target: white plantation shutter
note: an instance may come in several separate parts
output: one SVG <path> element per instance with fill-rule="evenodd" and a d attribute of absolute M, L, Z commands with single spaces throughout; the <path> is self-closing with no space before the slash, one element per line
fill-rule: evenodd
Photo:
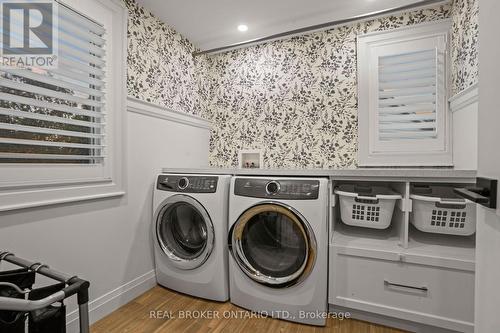
<path fill-rule="evenodd" d="M 49 68 L 0 68 L 0 212 L 24 208 L 121 196 L 124 192 L 123 182 L 125 175 L 122 167 L 124 159 L 124 122 L 126 106 L 126 57 L 128 12 L 124 2 L 116 0 L 57 0 L 52 3 L 57 4 L 55 52 L 58 56 L 56 66 Z"/>
<path fill-rule="evenodd" d="M 58 65 L 55 69 L 32 68 L 28 69 L 18 68 L 0 68 L 0 163 L 50 163 L 79 164 L 102 164 L 105 158 L 106 146 L 105 80 L 106 74 L 106 31 L 103 26 L 71 9 L 61 4 L 58 8 Z"/>
<path fill-rule="evenodd" d="M 432 139 L 438 137 L 437 114 L 438 79 L 444 74 L 444 62 L 439 57 L 436 48 L 407 54 L 399 54 L 381 57 L 379 58 L 378 77 L 378 116 L 379 139 L 387 141 L 398 140 Z"/>
<path fill-rule="evenodd" d="M 449 118 L 447 114 L 447 52 L 450 21 L 446 21 L 423 24 L 390 31 L 374 33 L 358 37 L 359 119 L 359 164 L 370 166 L 428 166 L 451 165 L 451 146 L 449 140 Z"/>

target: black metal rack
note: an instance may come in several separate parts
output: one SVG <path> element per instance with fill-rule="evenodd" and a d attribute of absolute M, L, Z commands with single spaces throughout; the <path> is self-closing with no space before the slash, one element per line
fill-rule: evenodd
<path fill-rule="evenodd" d="M 89 320 L 88 303 L 89 297 L 88 292 L 90 284 L 88 281 L 81 279 L 76 276 L 71 276 L 57 271 L 50 268 L 46 265 L 38 262 L 33 262 L 17 257 L 12 253 L 7 251 L 0 251 L 0 262 L 3 260 L 19 266 L 23 268 L 27 268 L 33 270 L 37 273 L 66 284 L 65 288 L 40 300 L 29 300 L 4 297 L 0 297 L 0 310 L 20 311 L 24 312 L 42 309 L 56 302 L 59 302 L 76 294 L 79 308 L 79 324 L 81 333 L 89 333 Z"/>

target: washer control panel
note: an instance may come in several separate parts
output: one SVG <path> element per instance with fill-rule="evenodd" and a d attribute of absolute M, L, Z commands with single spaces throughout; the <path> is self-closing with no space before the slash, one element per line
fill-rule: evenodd
<path fill-rule="evenodd" d="M 317 199 L 319 194 L 319 180 L 305 180 L 283 179 L 276 180 L 272 179 L 240 178 L 235 179 L 234 194 L 240 196 L 252 197 L 259 198 L 278 199 L 307 200 Z"/>
<path fill-rule="evenodd" d="M 165 191 L 185 193 L 215 193 L 217 189 L 218 177 L 214 176 L 207 176 L 185 175 L 159 175 L 157 181 L 157 189 Z"/>

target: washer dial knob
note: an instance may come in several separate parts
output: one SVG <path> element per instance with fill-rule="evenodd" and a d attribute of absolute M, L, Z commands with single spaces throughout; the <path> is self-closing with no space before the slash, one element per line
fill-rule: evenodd
<path fill-rule="evenodd" d="M 273 195 L 277 194 L 280 190 L 280 183 L 276 181 L 270 181 L 270 182 L 266 184 L 266 190 L 267 194 Z"/>
<path fill-rule="evenodd" d="M 183 177 L 178 180 L 178 184 L 177 184 L 179 189 L 183 190 L 187 188 L 189 184 L 189 179 L 185 177 Z"/>

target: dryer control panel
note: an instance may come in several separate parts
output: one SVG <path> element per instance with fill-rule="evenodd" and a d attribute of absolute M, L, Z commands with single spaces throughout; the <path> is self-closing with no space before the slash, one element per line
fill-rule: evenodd
<path fill-rule="evenodd" d="M 218 177 L 214 176 L 183 175 L 159 175 L 157 181 L 157 189 L 160 190 L 172 192 L 187 193 L 215 193 L 217 189 Z"/>
<path fill-rule="evenodd" d="M 238 178 L 235 180 L 234 191 L 234 195 L 259 198 L 280 199 L 303 200 L 311 200 L 318 199 L 319 191 L 319 180 L 305 180 L 283 179 L 276 180 L 270 179 L 242 178 Z"/>

